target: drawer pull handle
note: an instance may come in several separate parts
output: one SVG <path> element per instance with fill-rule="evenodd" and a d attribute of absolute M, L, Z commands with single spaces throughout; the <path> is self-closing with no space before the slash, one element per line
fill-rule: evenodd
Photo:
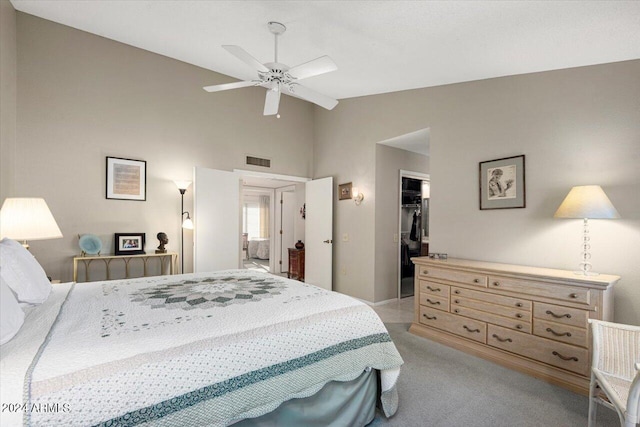
<path fill-rule="evenodd" d="M 423 317 L 427 318 L 429 320 L 435 320 L 438 318 L 435 316 L 431 317 L 426 314 L 423 313 Z"/>
<path fill-rule="evenodd" d="M 459 304 L 460 302 L 460 300 L 456 299 L 454 301 L 455 304 Z"/>
<path fill-rule="evenodd" d="M 524 316 L 520 313 L 517 313 L 516 316 L 517 318 L 521 318 Z"/>
<path fill-rule="evenodd" d="M 459 313 L 459 309 L 454 309 L 454 313 Z"/>
<path fill-rule="evenodd" d="M 474 279 L 473 282 L 476 283 L 480 283 L 480 280 L 478 279 Z"/>
<path fill-rule="evenodd" d="M 427 275 L 429 272 L 428 270 L 422 270 L 421 274 Z"/>
<path fill-rule="evenodd" d="M 426 299 L 427 302 L 433 305 L 440 305 L 440 301 L 433 301 L 429 299 Z"/>
<path fill-rule="evenodd" d="M 576 363 L 579 359 L 576 357 L 566 357 L 562 355 L 556 351 L 553 351 L 552 354 L 566 361 L 576 361 Z"/>
<path fill-rule="evenodd" d="M 571 316 L 570 314 L 566 314 L 558 315 L 549 310 L 547 310 L 546 313 L 547 314 L 559 319 L 565 317 L 569 319 Z"/>
<path fill-rule="evenodd" d="M 504 339 L 499 337 L 498 335 L 494 334 L 493 333 L 492 337 L 497 339 L 498 341 L 503 342 L 512 342 L 512 340 L 513 339 L 509 338 Z"/>
<path fill-rule="evenodd" d="M 565 336 L 570 337 L 573 335 L 569 332 L 559 333 L 554 331 L 554 330 L 550 328 L 546 328 L 546 331 L 551 333 L 556 336 Z"/>
<path fill-rule="evenodd" d="M 454 293 L 456 294 L 460 294 L 460 291 L 459 290 L 455 290 Z"/>
<path fill-rule="evenodd" d="M 427 289 L 433 292 L 439 292 L 442 290 L 439 288 L 432 288 L 431 286 L 427 286 Z"/>
<path fill-rule="evenodd" d="M 579 296 L 575 293 L 573 293 L 569 295 L 570 298 L 575 299 Z"/>
<path fill-rule="evenodd" d="M 467 330 L 469 332 L 475 333 L 479 333 L 481 332 L 480 329 L 471 329 L 465 325 L 463 325 L 463 328 Z"/>
<path fill-rule="evenodd" d="M 515 306 L 521 308 L 519 307 L 523 307 L 523 304 L 518 302 L 518 303 L 515 304 Z"/>
<path fill-rule="evenodd" d="M 498 281 L 494 281 L 496 282 L 493 282 L 493 285 L 497 287 L 501 285 L 500 284 Z"/>
<path fill-rule="evenodd" d="M 516 328 L 520 330 L 524 328 L 523 327 L 521 324 L 517 324 L 519 325 L 516 325 Z"/>

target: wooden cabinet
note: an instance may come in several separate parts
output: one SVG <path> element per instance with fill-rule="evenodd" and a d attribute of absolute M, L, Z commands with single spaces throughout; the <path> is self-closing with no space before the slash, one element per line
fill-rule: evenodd
<path fill-rule="evenodd" d="M 288 248 L 289 258 L 289 269 L 287 275 L 288 278 L 296 279 L 300 281 L 304 282 L 305 266 L 305 249 Z"/>
<path fill-rule="evenodd" d="M 613 286 L 620 278 L 614 275 L 582 276 L 569 271 L 455 259 L 437 260 L 420 257 L 411 259 L 415 262 L 415 316 L 410 332 L 487 359 L 583 394 L 588 394 L 591 341 L 588 319 L 613 320 Z"/>

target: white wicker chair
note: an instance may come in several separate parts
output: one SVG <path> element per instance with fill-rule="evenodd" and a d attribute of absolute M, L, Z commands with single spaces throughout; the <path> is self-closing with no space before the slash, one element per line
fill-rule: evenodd
<path fill-rule="evenodd" d="M 635 427 L 640 421 L 640 327 L 595 320 L 590 320 L 593 340 L 593 351 L 589 403 L 589 412 L 588 427 L 595 427 L 597 404 L 601 404 L 617 411 L 623 427 Z"/>

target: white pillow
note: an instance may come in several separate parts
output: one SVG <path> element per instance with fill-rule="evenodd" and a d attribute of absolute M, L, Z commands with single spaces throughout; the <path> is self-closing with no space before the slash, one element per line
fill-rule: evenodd
<path fill-rule="evenodd" d="M 19 243 L 14 240 L 5 238 L 0 241 L 0 274 L 8 287 L 14 292 L 18 301 L 24 303 L 39 304 L 45 301 L 51 292 L 51 284 L 44 271 L 33 255 Z"/>
<path fill-rule="evenodd" d="M 11 290 L 9 288 L 2 277 L 0 277 L 0 341 L 0 345 L 5 343 L 15 336 L 23 324 L 25 315 Z"/>

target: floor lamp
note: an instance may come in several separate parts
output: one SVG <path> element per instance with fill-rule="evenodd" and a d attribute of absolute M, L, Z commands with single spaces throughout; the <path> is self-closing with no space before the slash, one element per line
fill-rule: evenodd
<path fill-rule="evenodd" d="M 184 210 L 184 195 L 187 189 L 191 185 L 191 181 L 174 181 L 179 190 L 181 197 L 181 223 L 182 221 L 181 230 L 181 251 L 180 255 L 181 259 L 181 273 L 184 274 L 184 229 L 193 229 L 194 227 L 193 223 L 190 217 L 189 212 Z M 185 214 L 186 214 L 186 218 L 183 220 Z"/>

